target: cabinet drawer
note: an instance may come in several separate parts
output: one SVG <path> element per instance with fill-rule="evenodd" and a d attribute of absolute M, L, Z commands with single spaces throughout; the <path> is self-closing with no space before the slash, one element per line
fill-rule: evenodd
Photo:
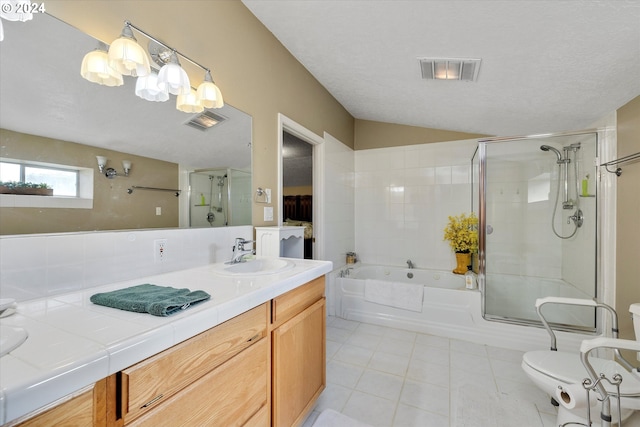
<path fill-rule="evenodd" d="M 125 424 L 166 400 L 177 392 L 266 336 L 267 305 L 264 304 L 223 323 L 163 352 L 122 371 L 121 389 L 123 416 Z"/>
<path fill-rule="evenodd" d="M 263 339 L 198 380 L 151 411 L 133 422 L 132 426 L 162 427 L 191 426 L 218 426 L 222 427 L 241 426 L 253 420 L 267 406 L 267 365 L 268 339 Z M 253 423 L 248 425 L 262 425 Z"/>
<path fill-rule="evenodd" d="M 272 322 L 274 328 L 285 322 L 289 319 L 306 309 L 324 296 L 325 284 L 325 277 L 322 276 L 315 279 L 310 282 L 284 294 L 279 296 L 272 300 Z"/>

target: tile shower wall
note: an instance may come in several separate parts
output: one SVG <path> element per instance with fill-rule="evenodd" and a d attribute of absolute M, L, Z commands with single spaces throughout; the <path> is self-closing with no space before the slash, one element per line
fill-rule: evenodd
<path fill-rule="evenodd" d="M 455 267 L 455 258 L 447 242 L 443 240 L 443 231 L 449 216 L 471 211 L 471 159 L 477 146 L 477 140 L 457 141 L 355 151 L 355 228 L 356 250 L 364 263 L 404 266 L 409 258 L 418 268 L 425 268 L 446 270 Z"/>
<path fill-rule="evenodd" d="M 0 238 L 0 297 L 5 298 L 14 298 L 20 301 L 58 294 L 120 281 L 194 267 L 230 259 L 234 238 L 238 237 L 253 239 L 253 226 L 187 229 L 130 230 L 126 231 L 14 236 L 4 236 Z M 155 239 L 166 239 L 165 261 L 157 263 L 154 258 L 154 243 Z"/>

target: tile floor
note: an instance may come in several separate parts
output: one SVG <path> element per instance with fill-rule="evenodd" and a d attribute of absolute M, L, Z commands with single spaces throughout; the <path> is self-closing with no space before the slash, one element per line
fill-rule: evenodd
<path fill-rule="evenodd" d="M 528 420 L 528 427 L 555 427 L 555 411 L 546 395 L 530 382 L 520 367 L 522 352 L 347 320 L 330 316 L 327 320 L 327 387 L 302 427 L 310 427 L 322 410 L 330 408 L 375 427 L 457 427 L 459 415 L 456 411 L 461 386 L 499 396 L 505 396 L 522 407 L 514 410 L 528 409 L 532 415 Z M 489 426 L 502 426 L 506 424 L 493 420 L 480 420 L 464 427 Z"/>

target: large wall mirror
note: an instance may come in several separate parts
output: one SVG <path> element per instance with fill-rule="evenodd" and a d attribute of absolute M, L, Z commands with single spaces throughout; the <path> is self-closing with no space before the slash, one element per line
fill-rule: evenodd
<path fill-rule="evenodd" d="M 165 102 L 150 102 L 135 96 L 135 78 L 125 76 L 123 86 L 109 87 L 89 82 L 80 76 L 80 65 L 85 54 L 99 46 L 95 39 L 49 15 L 37 14 L 31 22 L 3 22 L 5 36 L 0 46 L 0 158 L 2 165 L 19 164 L 74 167 L 81 171 L 84 189 L 79 197 L 86 201 L 72 206 L 61 196 L 30 196 L 0 195 L 0 235 L 17 234 L 176 227 L 181 224 L 199 227 L 251 225 L 251 116 L 227 104 L 219 109 L 204 110 L 218 123 L 205 131 L 192 122 L 212 119 L 175 110 L 175 95 Z M 110 180 L 98 171 L 96 155 L 107 158 L 107 167 L 115 168 L 119 175 Z M 200 83 L 203 76 L 182 64 L 189 74 L 194 87 Z M 122 160 L 132 162 L 128 176 L 122 175 Z M 194 190 L 189 184 L 189 176 L 200 186 Z M 145 41 L 136 36 L 144 48 Z M 188 55 L 188 45 L 183 50 Z"/>

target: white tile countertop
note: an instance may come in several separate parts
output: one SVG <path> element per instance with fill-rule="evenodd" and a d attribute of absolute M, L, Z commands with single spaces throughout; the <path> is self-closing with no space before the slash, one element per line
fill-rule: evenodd
<path fill-rule="evenodd" d="M 0 358 L 0 425 L 16 419 L 149 357 L 331 271 L 332 262 L 298 259 L 290 259 L 294 264 L 293 268 L 274 274 L 250 276 L 219 276 L 216 264 L 120 282 L 66 294 L 19 303 L 13 314 L 0 318 L 0 325 L 23 327 L 30 335 L 22 345 Z M 204 291 L 211 295 L 210 299 L 169 317 L 159 317 L 148 314 L 130 312 L 92 304 L 89 299 L 92 294 L 129 287 L 145 283 Z"/>

